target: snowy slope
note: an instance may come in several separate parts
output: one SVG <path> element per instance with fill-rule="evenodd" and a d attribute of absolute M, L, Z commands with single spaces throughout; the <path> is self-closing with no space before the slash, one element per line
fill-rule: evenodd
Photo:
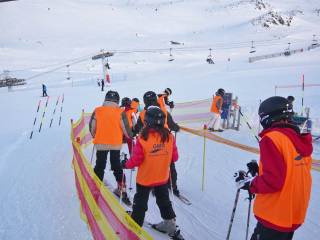
<path fill-rule="evenodd" d="M 27 77 L 62 66 L 59 70 L 29 80 L 27 85 L 12 92 L 0 88 L 1 135 L 0 144 L 0 213 L 0 239 L 91 239 L 90 233 L 79 215 L 79 203 L 76 193 L 71 162 L 72 156 L 69 135 L 71 118 L 78 119 L 82 109 L 89 112 L 102 102 L 104 95 L 96 86 L 96 78 L 100 76 L 100 62 L 91 61 L 91 57 L 102 49 L 118 51 L 110 60 L 113 89 L 118 90 L 121 96 L 141 97 L 146 90 L 162 91 L 166 87 L 173 88 L 173 101 L 180 102 L 208 98 L 221 86 L 237 95 L 242 106 L 255 127 L 257 123 L 256 113 L 260 99 L 273 95 L 275 85 L 299 84 L 304 73 L 307 83 L 319 83 L 320 48 L 286 58 L 277 58 L 248 64 L 248 58 L 252 39 L 256 42 L 256 55 L 285 50 L 289 41 L 292 48 L 305 47 L 311 43 L 313 34 L 320 35 L 320 19 L 315 11 L 319 6 L 318 1 L 282 1 L 268 0 L 268 9 L 260 10 L 250 1 L 135 0 L 113 0 L 49 1 L 32 0 L 0 3 L 0 71 L 10 69 L 12 76 Z M 194 202 L 191 207 L 175 202 L 178 223 L 187 239 L 225 239 L 235 193 L 232 175 L 236 170 L 245 168 L 245 163 L 258 156 L 212 142 L 207 142 L 206 182 L 205 191 L 201 193 L 202 157 L 203 139 L 186 133 L 178 133 L 178 145 L 181 160 L 177 163 L 179 188 Z M 316 239 L 320 233 L 319 186 L 319 172 L 313 172 L 313 191 L 306 223 L 297 231 L 295 239 Z M 291 27 L 273 26 L 267 29 L 257 25 L 252 25 L 251 21 L 265 14 L 270 9 L 286 14 L 292 10 L 304 11 L 294 16 Z M 50 100 L 44 121 L 43 131 L 38 135 L 37 128 L 33 140 L 28 140 L 40 94 L 41 82 L 47 83 Z M 305 104 L 311 107 L 311 115 L 314 119 L 316 130 L 320 131 L 319 88 L 305 88 Z M 232 239 L 244 239 L 247 202 L 242 194 L 235 220 Z M 255 140 L 244 124 L 240 132 L 226 131 L 220 135 L 256 147 Z M 61 127 L 57 126 L 57 114 L 51 129 L 49 124 L 57 97 L 64 93 L 65 97 Z M 148 221 L 159 221 L 160 217 L 154 200 L 151 196 L 147 216 Z M 301 93 L 299 89 L 281 89 L 278 93 L 284 96 L 291 94 L 297 98 L 295 109 L 300 112 Z M 213 48 L 214 66 L 205 63 L 209 48 Z M 67 79 L 66 64 L 70 64 L 71 76 L 74 80 L 74 88 Z M 183 42 L 180 50 L 169 44 L 171 40 Z M 169 50 L 172 46 L 175 60 L 168 63 Z M 319 143 L 315 148 L 314 158 L 320 159 Z M 139 50 L 154 49 L 149 52 L 131 52 Z M 113 181 L 112 174 L 108 172 L 106 177 Z M 71 63 L 79 59 L 84 61 L 77 64 Z M 256 221 L 252 219 L 251 232 Z"/>

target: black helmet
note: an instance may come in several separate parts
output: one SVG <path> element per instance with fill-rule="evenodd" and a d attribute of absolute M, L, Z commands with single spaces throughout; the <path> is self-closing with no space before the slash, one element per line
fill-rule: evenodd
<path fill-rule="evenodd" d="M 275 122 L 279 121 L 283 119 L 291 120 L 291 118 L 293 114 L 292 106 L 286 98 L 278 96 L 274 96 L 267 99 L 263 101 L 260 105 L 258 113 L 260 118 L 260 122 L 264 129 L 269 128 L 273 122 Z"/>
<path fill-rule="evenodd" d="M 122 98 L 121 103 L 121 107 L 125 107 L 130 106 L 131 102 L 131 99 L 127 97 L 123 97 L 125 98 Z"/>
<path fill-rule="evenodd" d="M 139 103 L 139 99 L 137 98 L 133 98 L 132 101 L 134 101 L 138 103 Z"/>
<path fill-rule="evenodd" d="M 145 93 L 143 97 L 144 104 L 147 106 L 155 105 L 157 102 L 157 97 L 156 93 L 152 91 L 149 91 Z"/>
<path fill-rule="evenodd" d="M 168 96 L 172 94 L 172 90 L 170 88 L 166 88 L 164 91 L 164 93 L 168 95 Z"/>
<path fill-rule="evenodd" d="M 223 97 L 225 93 L 225 90 L 223 88 L 219 88 L 216 93 L 216 95 L 219 95 Z"/>
<path fill-rule="evenodd" d="M 159 107 L 155 106 L 151 106 L 147 109 L 144 120 L 145 124 L 149 127 L 155 128 L 158 127 L 163 127 L 165 122 L 165 115 L 163 112 Z"/>
<path fill-rule="evenodd" d="M 290 103 L 291 103 L 296 99 L 292 96 L 288 96 L 287 99 L 289 102 Z"/>
<path fill-rule="evenodd" d="M 118 104 L 119 104 L 120 98 L 119 94 L 118 93 L 118 92 L 110 90 L 106 93 L 105 100 L 105 101 L 109 101 L 114 102 Z"/>

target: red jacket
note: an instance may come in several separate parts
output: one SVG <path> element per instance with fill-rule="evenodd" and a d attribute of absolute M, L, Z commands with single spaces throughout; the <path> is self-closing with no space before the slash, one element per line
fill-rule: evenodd
<path fill-rule="evenodd" d="M 310 134 L 299 134 L 297 129 L 292 125 L 280 123 L 274 125 L 270 128 L 263 131 L 260 135 L 262 138 L 260 142 L 260 161 L 263 168 L 263 173 L 261 176 L 257 176 L 252 182 L 250 188 L 250 192 L 260 194 L 274 194 L 282 191 L 286 180 L 287 168 L 284 158 L 283 154 L 287 154 L 280 152 L 273 141 L 268 137 L 268 133 L 276 131 L 281 133 L 290 139 L 295 149 L 300 155 L 302 157 L 309 157 L 312 153 L 313 150 L 312 145 L 312 138 Z M 301 224 L 296 224 L 289 228 L 285 228 L 278 226 L 256 216 L 259 222 L 260 222 L 267 227 L 280 231 L 289 232 L 293 231 L 298 228 Z"/>

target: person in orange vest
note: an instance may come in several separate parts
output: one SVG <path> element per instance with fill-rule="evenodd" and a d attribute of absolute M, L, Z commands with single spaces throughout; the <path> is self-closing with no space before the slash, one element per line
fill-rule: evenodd
<path fill-rule="evenodd" d="M 225 93 L 225 90 L 221 88 L 219 88 L 214 97 L 213 100 L 210 111 L 211 113 L 211 118 L 208 124 L 208 130 L 213 131 L 217 131 L 222 132 L 223 130 L 219 127 L 221 126 L 220 121 L 221 123 L 221 116 L 223 101 L 223 97 Z"/>
<path fill-rule="evenodd" d="M 136 125 L 133 131 L 134 133 L 138 133 L 142 129 L 145 124 L 144 123 L 144 117 L 147 109 L 151 106 L 155 106 L 160 107 L 160 109 L 164 112 L 165 116 L 165 120 L 164 127 L 170 130 L 171 131 L 178 132 L 180 129 L 179 124 L 175 123 L 171 115 L 167 110 L 165 107 L 161 107 L 159 104 L 157 96 L 154 91 L 149 91 L 144 94 L 143 98 L 145 106 L 144 110 L 140 112 L 140 114 Z M 171 176 L 171 183 L 169 180 L 168 185 L 170 189 L 172 184 L 172 188 L 173 194 L 174 194 L 179 197 L 180 196 L 180 192 L 177 185 L 177 173 L 176 169 L 175 164 L 173 161 L 170 168 Z"/>
<path fill-rule="evenodd" d="M 262 102 L 259 108 L 259 112 L 260 122 L 264 129 L 260 134 L 260 160 L 259 164 L 250 163 L 247 165 L 250 172 L 259 172 L 257 177 L 246 179 L 238 179 L 238 184 L 239 188 L 249 190 L 251 194 L 256 194 L 253 211 L 258 222 L 252 235 L 251 240 L 288 240 L 293 239 L 294 231 L 301 226 L 304 222 L 309 203 L 311 188 L 311 168 L 312 160 L 311 155 L 313 150 L 312 141 L 312 137 L 309 133 L 305 134 L 301 134 L 299 128 L 291 123 L 291 118 L 293 115 L 292 104 L 285 98 L 278 96 L 274 96 L 269 98 Z"/>
<path fill-rule="evenodd" d="M 121 100 L 121 105 L 119 106 L 123 109 L 126 114 L 130 128 L 132 129 L 134 120 L 134 113 L 136 110 L 131 107 L 131 103 L 132 103 L 131 99 L 127 97 L 125 97 Z M 127 143 L 130 156 L 132 154 L 132 150 L 134 142 L 132 138 L 128 138 L 124 136 L 124 143 Z"/>
<path fill-rule="evenodd" d="M 122 145 L 123 135 L 129 138 L 133 135 L 125 112 L 119 107 L 119 100 L 120 98 L 118 92 L 114 91 L 108 91 L 105 96 L 105 100 L 102 106 L 96 108 L 92 114 L 89 124 L 89 128 L 93 138 L 93 142 L 96 149 L 96 163 L 94 169 L 95 173 L 101 181 L 103 181 L 107 158 L 108 153 L 110 152 L 110 161 L 112 170 L 118 185 L 117 189 L 115 190 L 115 194 L 120 196 L 122 192 L 122 198 L 125 203 L 130 201 L 126 193 L 125 185 L 125 176 L 120 164 L 120 152 Z"/>
<path fill-rule="evenodd" d="M 125 160 L 121 163 L 124 168 L 130 169 L 138 166 L 138 170 L 136 180 L 136 193 L 134 197 L 133 210 L 131 216 L 136 223 L 141 226 L 143 225 L 145 214 L 148 208 L 148 202 L 150 191 L 154 189 L 157 204 L 159 208 L 163 221 L 157 224 L 154 224 L 153 227 L 162 232 L 168 233 L 171 236 L 175 234 L 177 229 L 176 222 L 176 215 L 173 209 L 169 196 L 167 184 L 170 174 L 170 163 L 178 160 L 178 152 L 174 137 L 167 128 L 164 127 L 166 115 L 158 106 L 150 106 L 146 111 L 144 119 L 144 126 L 138 137 L 137 142 L 134 148 L 134 155 L 127 161 Z"/>
<path fill-rule="evenodd" d="M 165 105 L 169 106 L 171 111 L 174 107 L 174 103 L 173 101 L 169 101 L 169 97 L 172 93 L 172 90 L 170 88 L 166 88 L 163 93 L 158 94 L 158 103 L 161 109 L 165 108 Z"/>

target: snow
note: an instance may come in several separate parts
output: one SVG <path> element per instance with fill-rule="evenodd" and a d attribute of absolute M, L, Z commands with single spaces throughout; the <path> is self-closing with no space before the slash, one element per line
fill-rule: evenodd
<path fill-rule="evenodd" d="M 258 25 L 253 26 L 249 21 L 263 14 L 265 10 L 256 10 L 250 1 L 177 0 L 173 1 L 157 0 L 116 0 L 49 1 L 32 0 L 0 3 L 0 71 L 10 70 L 12 76 L 30 78 L 28 85 L 15 88 L 10 92 L 0 88 L 1 135 L 0 144 L 0 239 L 92 239 L 91 234 L 79 214 L 79 201 L 76 193 L 73 171 L 71 166 L 72 154 L 70 139 L 70 119 L 78 119 L 82 110 L 90 112 L 103 101 L 105 95 L 96 87 L 96 80 L 101 74 L 101 62 L 90 59 L 102 49 L 116 51 L 115 57 L 110 58 L 112 87 L 123 96 L 142 98 L 143 93 L 148 90 L 159 92 L 169 86 L 173 91 L 173 101 L 180 102 L 210 98 L 217 88 L 222 87 L 239 97 L 239 102 L 256 131 L 258 127 L 257 112 L 259 101 L 273 95 L 275 85 L 301 84 L 301 78 L 304 73 L 306 83 L 319 83 L 320 48 L 288 57 L 273 58 L 249 64 L 248 59 L 252 39 L 256 42 L 257 51 L 254 55 L 283 51 L 291 41 L 291 49 L 310 46 L 313 34 L 320 35 L 320 19 L 314 10 L 319 6 L 316 0 L 267 1 L 273 9 L 282 12 L 300 10 L 304 12 L 295 16 L 291 27 L 277 26 L 265 29 Z M 236 191 L 232 175 L 235 171 L 245 168 L 245 164 L 252 159 L 258 159 L 257 155 L 207 140 L 206 154 L 205 190 L 201 191 L 203 139 L 181 131 L 177 137 L 180 158 L 177 164 L 179 189 L 193 202 L 192 206 L 187 206 L 176 200 L 174 204 L 178 223 L 187 239 L 225 239 Z M 316 239 L 320 233 L 319 185 L 320 173 L 313 171 L 313 187 L 309 209 L 305 224 L 296 232 L 295 239 Z M 243 191 L 240 198 L 230 239 L 244 239 L 248 202 Z M 314 121 L 314 132 L 320 134 L 320 122 L 319 87 L 305 88 L 305 106 L 311 107 L 311 116 Z M 50 98 L 42 131 L 38 132 L 39 118 L 35 128 L 33 139 L 29 138 L 39 98 L 43 107 L 45 99 L 41 98 L 41 83 L 47 83 Z M 255 139 L 243 123 L 240 132 L 230 130 L 219 134 L 224 137 L 257 147 Z M 62 125 L 58 127 L 59 105 L 51 129 L 49 125 L 57 97 L 65 94 L 62 117 Z M 300 89 L 278 89 L 278 94 L 283 96 L 292 95 L 297 99 L 294 107 L 299 113 L 302 93 Z M 159 222 L 160 216 L 154 198 L 150 197 L 146 220 Z M 213 49 L 215 65 L 208 65 L 205 60 L 209 53 L 209 47 Z M 320 159 L 319 143 L 314 143 L 314 159 Z M 29 77 L 61 66 L 59 70 L 34 78 Z M 66 64 L 69 64 L 74 86 L 67 79 Z M 168 63 L 169 50 L 172 46 L 175 60 Z M 106 178 L 116 185 L 111 172 L 107 171 Z M 185 43 L 177 47 L 169 44 L 171 40 Z M 250 234 L 255 224 L 255 218 L 251 216 Z M 128 53 L 139 49 L 156 51 Z M 84 61 L 77 64 L 71 63 L 80 59 Z M 91 154 L 90 146 L 85 153 Z M 42 116 L 42 107 L 37 117 Z M 156 234 L 158 239 L 162 239 L 161 234 Z M 198 128 L 201 124 L 192 125 Z"/>

